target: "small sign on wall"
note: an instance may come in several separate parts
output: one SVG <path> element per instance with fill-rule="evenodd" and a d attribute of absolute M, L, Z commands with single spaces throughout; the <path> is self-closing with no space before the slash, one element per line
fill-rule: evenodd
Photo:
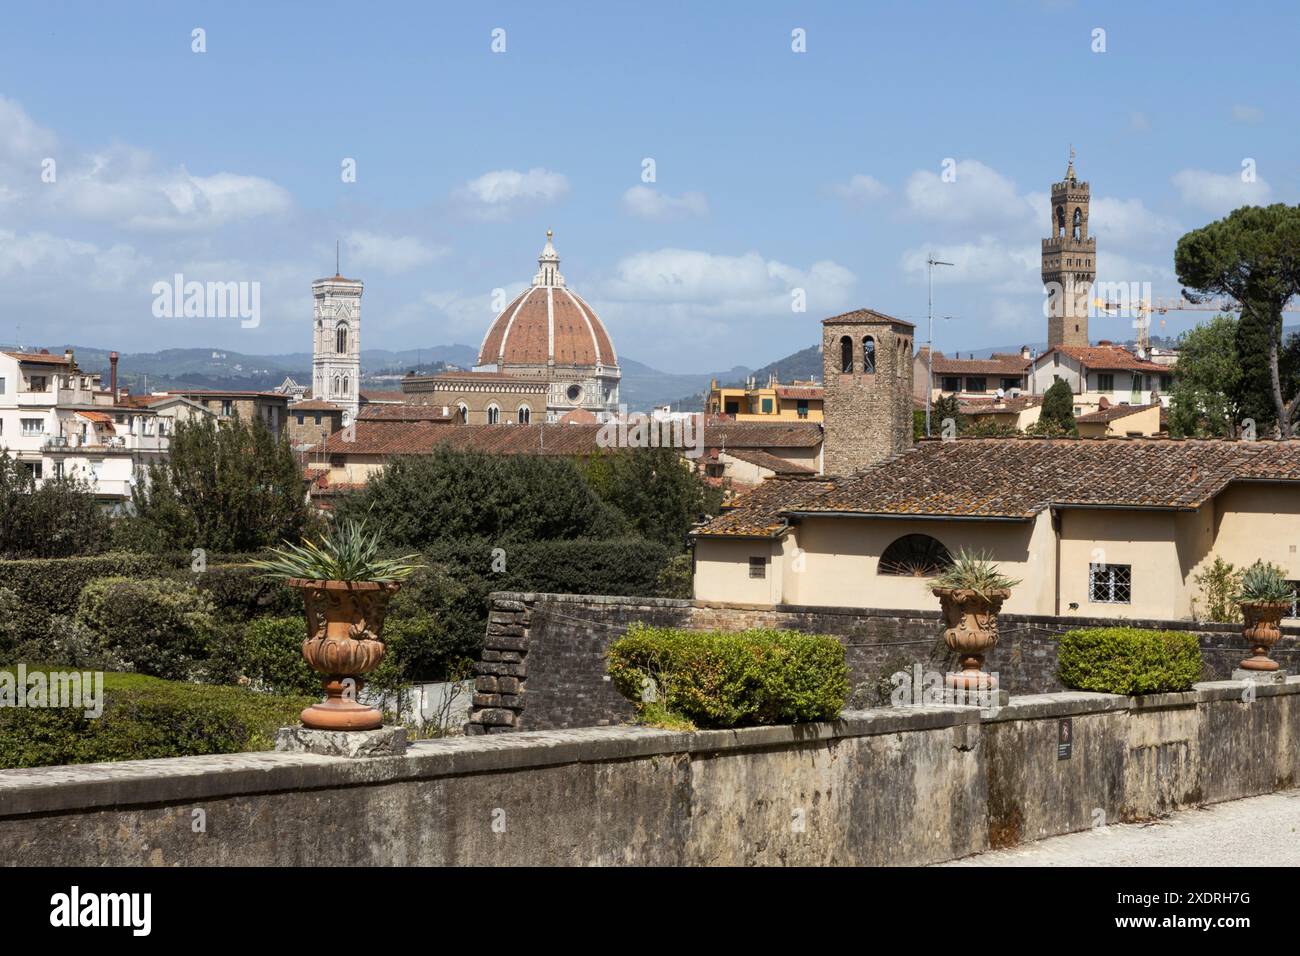
<path fill-rule="evenodd" d="M 1072 717 L 1058 720 L 1058 745 L 1057 752 L 1058 760 L 1070 759 L 1072 752 Z"/>

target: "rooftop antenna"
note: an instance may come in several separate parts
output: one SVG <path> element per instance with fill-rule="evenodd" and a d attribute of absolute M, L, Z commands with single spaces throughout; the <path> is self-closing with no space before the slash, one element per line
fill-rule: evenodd
<path fill-rule="evenodd" d="M 932 437 L 931 425 L 932 397 L 934 377 L 933 372 L 933 269 L 935 265 L 953 266 L 955 263 L 937 260 L 931 252 L 927 260 L 928 270 L 928 329 L 927 352 L 927 382 L 925 420 L 925 433 L 927 438 Z"/>
<path fill-rule="evenodd" d="M 341 276 L 340 265 L 340 243 L 338 239 L 336 239 L 336 277 Z"/>

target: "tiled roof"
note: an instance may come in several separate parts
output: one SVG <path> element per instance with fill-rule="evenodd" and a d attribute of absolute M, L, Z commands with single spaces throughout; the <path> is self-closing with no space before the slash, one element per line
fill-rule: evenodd
<path fill-rule="evenodd" d="M 113 416 L 107 413 L 98 411 L 83 411 L 79 410 L 75 414 L 88 420 L 101 424 L 114 425 Z"/>
<path fill-rule="evenodd" d="M 935 353 L 932 372 L 936 375 L 987 375 L 1012 377 L 1025 375 L 1032 365 L 1032 361 L 1017 354 L 996 353 L 985 359 L 973 359 L 947 358 L 941 353 Z"/>
<path fill-rule="evenodd" d="M 413 422 L 420 421 L 449 422 L 454 420 L 456 413 L 453 407 L 444 412 L 444 406 L 440 405 L 402 403 L 404 404 L 384 404 L 363 406 L 359 409 L 357 421 L 402 421 Z"/>
<path fill-rule="evenodd" d="M 733 447 L 722 451 L 726 455 L 772 471 L 777 474 L 803 474 L 810 475 L 817 474 L 814 470 L 805 466 L 794 464 L 760 449 L 737 448 Z"/>
<path fill-rule="evenodd" d="M 1136 405 L 1117 403 L 1090 413 L 1083 414 L 1075 417 L 1075 422 L 1088 423 L 1105 423 L 1133 415 L 1156 407 L 1159 403 Z"/>
<path fill-rule="evenodd" d="M 822 386 L 777 385 L 776 392 L 778 397 L 790 399 L 809 399 L 822 400 L 824 396 L 824 390 Z"/>
<path fill-rule="evenodd" d="M 186 397 L 196 396 L 202 398 L 229 398 L 244 399 L 257 398 L 277 400 L 288 402 L 289 396 L 283 393 L 272 391 L 233 390 L 209 389 L 176 389 L 168 391 L 168 395 Z"/>
<path fill-rule="evenodd" d="M 1011 396 L 1000 399 L 995 397 L 963 399 L 959 403 L 959 412 L 964 415 L 974 415 L 1000 413 L 1016 413 L 1042 404 L 1044 396 L 1023 394 L 1018 396 Z"/>
<path fill-rule="evenodd" d="M 359 399 L 361 404 L 374 403 L 398 403 L 405 402 L 407 397 L 403 391 L 388 391 L 364 390 L 359 393 Z"/>
<path fill-rule="evenodd" d="M 436 445 L 501 454 L 535 454 L 588 455 L 608 450 L 599 444 L 598 437 L 605 424 L 461 425 L 449 428 L 432 421 L 379 421 L 358 419 L 350 435 L 347 429 L 336 432 L 312 450 L 335 454 L 390 455 L 397 454 L 428 454 Z M 814 423 L 707 423 L 704 432 L 704 446 L 730 452 L 734 449 L 760 448 L 816 448 L 821 442 L 821 427 Z"/>
<path fill-rule="evenodd" d="M 705 444 L 709 447 L 716 447 L 725 451 L 734 448 L 764 448 L 793 447 L 814 448 L 820 445 L 822 440 L 821 424 L 813 422 L 739 422 L 724 420 L 710 420 L 705 423 Z"/>
<path fill-rule="evenodd" d="M 837 512 L 868 515 L 1027 519 L 1051 506 L 1107 506 L 1125 508 L 1195 508 L 1224 489 L 1230 481 L 1258 479 L 1300 481 L 1300 442 L 1173 441 L 1166 439 L 1056 440 L 1032 439 L 960 439 L 955 441 L 923 442 L 907 452 L 848 478 L 802 482 L 774 479 L 744 498 L 738 508 L 698 530 L 699 535 L 770 534 L 788 514 Z"/>
<path fill-rule="evenodd" d="M 595 414 L 585 409 L 575 408 L 566 413 L 560 417 L 559 421 L 564 424 L 596 424 L 598 420 Z"/>
<path fill-rule="evenodd" d="M 340 412 L 344 410 L 336 405 L 323 400 L 313 399 L 290 403 L 289 412 L 309 411 L 321 411 Z"/>
<path fill-rule="evenodd" d="M 1141 359 L 1121 346 L 1101 345 L 1088 347 L 1074 346 L 1058 346 L 1043 353 L 1043 358 L 1056 351 L 1074 358 L 1090 369 L 1133 371 L 1140 371 L 1165 374 L 1171 374 L 1172 368 Z"/>
<path fill-rule="evenodd" d="M 903 320 L 869 309 L 858 309 L 822 320 L 822 324 L 875 324 L 883 322 L 888 322 L 911 328 L 915 327 L 913 323 Z"/>
<path fill-rule="evenodd" d="M 5 354 L 20 361 L 35 364 L 49 364 L 65 365 L 70 362 L 65 355 L 54 355 L 46 353 L 34 353 L 15 351 L 6 351 Z"/>

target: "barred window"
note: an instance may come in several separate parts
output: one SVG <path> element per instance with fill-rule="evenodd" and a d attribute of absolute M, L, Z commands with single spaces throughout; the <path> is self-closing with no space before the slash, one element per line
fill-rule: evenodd
<path fill-rule="evenodd" d="M 749 557 L 749 578 L 761 579 L 766 577 L 766 571 L 767 559 L 764 557 Z"/>
<path fill-rule="evenodd" d="M 1089 581 L 1089 601 L 1093 603 L 1102 603 L 1125 604 L 1131 603 L 1131 565 L 1101 564 L 1090 564 Z"/>

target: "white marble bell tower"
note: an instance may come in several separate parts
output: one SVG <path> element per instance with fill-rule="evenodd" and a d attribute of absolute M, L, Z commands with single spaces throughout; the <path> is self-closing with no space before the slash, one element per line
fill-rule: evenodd
<path fill-rule="evenodd" d="M 314 311 L 312 399 L 329 402 L 344 409 L 343 422 L 345 426 L 355 421 L 359 404 L 360 368 L 360 310 L 363 285 L 362 280 L 345 278 L 336 272 L 335 276 L 316 280 L 312 284 Z"/>

